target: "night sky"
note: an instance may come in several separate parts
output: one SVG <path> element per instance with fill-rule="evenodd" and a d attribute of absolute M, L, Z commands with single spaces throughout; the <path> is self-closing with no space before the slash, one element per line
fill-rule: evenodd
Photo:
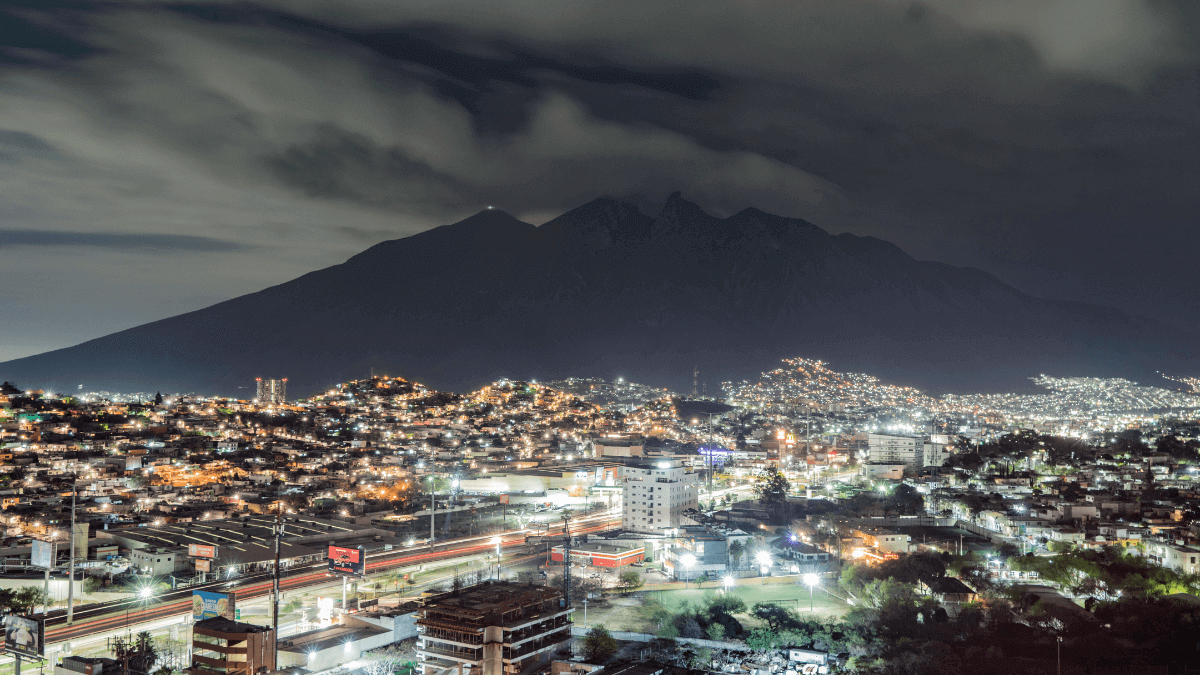
<path fill-rule="evenodd" d="M 887 238 L 919 258 L 979 267 L 1036 296 L 1107 304 L 1189 326 L 1200 322 L 1195 259 L 1200 243 L 1200 3 L 1190 0 L 891 0 L 779 1 L 277 0 L 251 3 L 91 2 L 28 0 L 0 6 L 0 361 L 53 349 L 234 297 L 337 263 L 370 245 L 455 221 L 491 205 L 536 224 L 603 194 L 637 201 L 649 214 L 675 189 L 717 215 L 750 207 L 809 220 L 828 230 Z"/>

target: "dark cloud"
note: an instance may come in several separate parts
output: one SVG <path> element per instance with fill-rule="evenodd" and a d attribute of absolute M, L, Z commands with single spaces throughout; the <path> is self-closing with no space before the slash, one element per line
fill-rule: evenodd
<path fill-rule="evenodd" d="M 123 251 L 140 250 L 188 252 L 226 252 L 245 250 L 247 246 L 234 242 L 198 236 L 166 234 L 137 234 L 97 233 L 33 230 L 0 229 L 0 248 L 27 247 L 88 247 L 109 248 Z"/>
<path fill-rule="evenodd" d="M 44 245 L 25 244 L 11 275 L 65 269 L 64 298 L 76 284 L 115 283 L 117 251 L 209 251 L 144 273 L 198 279 L 223 254 L 229 273 L 188 301 L 195 307 L 337 262 L 370 243 L 459 219 L 491 204 L 536 223 L 602 194 L 634 195 L 647 210 L 676 189 L 721 216 L 751 206 L 894 242 L 918 257 L 983 268 L 1026 290 L 1046 296 L 1109 303 L 1176 321 L 1200 315 L 1189 253 L 1200 244 L 1195 214 L 1200 206 L 1200 72 L 1196 61 L 1200 8 L 1183 0 L 846 1 L 834 3 L 611 0 L 605 3 L 451 0 L 261 0 L 253 3 L 144 1 L 81 3 L 26 0 L 5 5 L 0 39 L 0 223 L 14 231 L 45 233 Z M 196 286 L 181 280 L 160 283 L 141 320 L 153 319 L 155 302 Z M 183 237 L 175 246 L 122 243 L 134 231 L 144 239 Z M 96 251 L 91 268 L 62 256 L 85 245 Z M 91 237 L 102 243 L 66 246 L 54 238 Z"/>

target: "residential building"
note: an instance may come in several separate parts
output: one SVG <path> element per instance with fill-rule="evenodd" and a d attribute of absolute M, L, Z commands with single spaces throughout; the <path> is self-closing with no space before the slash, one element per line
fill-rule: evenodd
<path fill-rule="evenodd" d="M 1145 556 L 1160 565 L 1188 575 L 1196 574 L 1200 569 L 1200 549 L 1174 542 L 1147 540 L 1145 544 Z"/>
<path fill-rule="evenodd" d="M 286 394 L 287 378 L 279 379 L 272 379 L 256 378 L 256 400 L 261 405 L 283 405 L 286 401 Z"/>
<path fill-rule="evenodd" d="M 625 529 L 640 532 L 661 533 L 665 530 L 673 530 L 691 522 L 682 513 L 688 509 L 695 509 L 698 504 L 698 484 L 697 475 L 679 459 L 660 459 L 654 461 L 631 464 L 621 467 L 619 475 L 624 490 L 622 524 Z"/>
<path fill-rule="evenodd" d="M 559 589 L 533 585 L 502 582 L 487 582 L 430 598 L 417 615 L 417 649 L 418 669 L 422 675 L 435 675 L 451 668 L 461 667 L 461 671 L 473 675 L 517 675 L 540 663 L 547 663 L 552 653 L 571 640 L 571 610 Z"/>
<path fill-rule="evenodd" d="M 934 442 L 926 437 L 877 434 L 871 433 L 869 437 L 869 455 L 871 463 L 898 463 L 915 468 L 930 466 L 942 466 L 949 456 L 946 444 Z"/>

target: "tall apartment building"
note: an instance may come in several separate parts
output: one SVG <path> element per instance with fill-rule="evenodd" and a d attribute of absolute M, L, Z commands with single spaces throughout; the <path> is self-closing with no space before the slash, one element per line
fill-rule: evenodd
<path fill-rule="evenodd" d="M 571 641 L 571 608 L 567 607 L 560 589 L 499 581 L 484 583 L 430 598 L 417 615 L 418 642 L 416 646 L 418 667 L 422 675 L 516 675 L 548 660 L 554 651 Z"/>
<path fill-rule="evenodd" d="M 684 510 L 698 507 L 698 475 L 677 459 L 654 459 L 621 467 L 619 475 L 623 489 L 623 527 L 631 531 L 660 534 L 667 530 L 675 529 L 690 522 L 682 515 Z"/>
<path fill-rule="evenodd" d="M 286 392 L 287 378 L 279 379 L 270 379 L 256 378 L 256 400 L 261 404 L 267 404 L 280 405 L 286 402 Z"/>
<path fill-rule="evenodd" d="M 916 468 L 932 466 L 942 466 L 949 456 L 947 445 L 934 442 L 924 437 L 877 434 L 869 434 L 869 453 L 871 462 L 879 463 L 903 464 Z"/>

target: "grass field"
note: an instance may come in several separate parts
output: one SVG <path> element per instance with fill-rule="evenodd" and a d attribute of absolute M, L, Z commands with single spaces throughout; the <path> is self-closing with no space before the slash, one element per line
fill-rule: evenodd
<path fill-rule="evenodd" d="M 678 611 L 686 601 L 694 606 L 701 604 L 705 595 L 718 592 L 711 589 L 690 589 L 686 590 L 649 591 L 642 592 L 643 599 L 617 597 L 598 604 L 594 602 L 589 604 L 587 622 L 589 626 L 603 624 L 610 630 L 638 632 L 655 632 L 642 608 L 648 599 L 658 600 L 671 610 Z M 730 591 L 743 600 L 748 608 L 759 602 L 773 602 L 797 611 L 803 618 L 810 616 L 809 590 L 807 586 L 789 584 L 755 585 L 754 580 L 747 580 L 746 585 L 736 586 Z M 811 615 L 821 619 L 836 618 L 845 614 L 851 608 L 844 601 L 817 588 L 813 594 Z M 748 629 L 763 627 L 764 623 L 745 614 L 739 614 L 735 617 Z M 579 625 L 583 625 L 584 619 L 581 609 L 577 607 L 574 620 Z"/>

